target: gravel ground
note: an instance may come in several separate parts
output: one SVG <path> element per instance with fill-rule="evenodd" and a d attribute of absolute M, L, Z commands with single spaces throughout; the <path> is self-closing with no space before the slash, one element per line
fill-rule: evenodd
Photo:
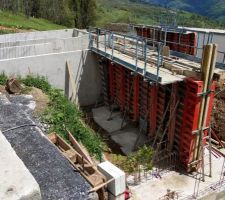
<path fill-rule="evenodd" d="M 33 100 L 29 97 L 24 96 L 10 97 L 10 103 L 6 96 L 0 94 L 0 128 L 5 136 L 11 144 L 17 154 L 22 160 L 26 166 L 30 171 L 40 186 L 43 200 L 75 200 L 96 199 L 95 194 L 91 197 L 87 194 L 91 187 L 83 177 L 77 171 L 76 173 L 67 160 L 61 155 L 54 145 L 49 142 L 39 128 L 34 126 L 28 126 L 30 125 L 35 124 L 30 115 L 33 108 L 29 106 Z M 29 125 L 8 131 L 4 131 L 16 127 L 27 124 Z"/>

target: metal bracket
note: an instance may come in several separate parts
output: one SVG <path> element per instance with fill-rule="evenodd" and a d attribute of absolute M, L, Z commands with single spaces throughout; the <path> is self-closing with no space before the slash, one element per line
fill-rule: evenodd
<path fill-rule="evenodd" d="M 204 131 L 210 129 L 209 125 L 208 127 L 203 127 L 202 129 L 198 130 L 192 131 L 192 135 L 198 134 L 202 131 Z"/>
<path fill-rule="evenodd" d="M 197 93 L 197 97 L 208 96 L 210 94 L 215 92 L 215 90 L 209 90 L 205 92 Z"/>

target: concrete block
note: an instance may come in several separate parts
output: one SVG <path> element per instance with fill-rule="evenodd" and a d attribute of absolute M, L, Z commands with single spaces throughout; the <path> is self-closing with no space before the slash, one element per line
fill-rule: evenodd
<path fill-rule="evenodd" d="M 4 136 L 0 130 L 0 186 L 0 199 L 3 200 L 41 200 L 41 194 L 40 189 L 38 184 L 34 178 L 24 164 L 16 154 L 10 144 Z"/>
<path fill-rule="evenodd" d="M 109 193 L 108 199 L 111 200 L 124 200 L 125 199 L 125 195 L 123 194 L 117 195 L 119 196 L 115 196 Z"/>
<path fill-rule="evenodd" d="M 112 195 L 117 196 L 118 196 L 124 193 L 126 188 L 125 185 L 125 173 L 117 167 L 108 161 L 101 163 L 98 165 L 98 169 L 102 174 L 106 176 L 107 180 L 114 178 L 114 181 L 110 182 L 108 185 L 108 189 Z"/>

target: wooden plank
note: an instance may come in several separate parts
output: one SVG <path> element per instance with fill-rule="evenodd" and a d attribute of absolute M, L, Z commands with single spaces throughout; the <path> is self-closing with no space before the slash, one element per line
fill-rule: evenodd
<path fill-rule="evenodd" d="M 100 185 L 96 187 L 91 189 L 89 192 L 90 193 L 98 191 L 99 189 L 107 185 L 116 179 L 113 178 L 107 181 L 108 182 L 103 183 Z"/>
<path fill-rule="evenodd" d="M 208 45 L 205 45 L 204 48 L 202 58 L 201 72 L 202 74 L 201 80 L 203 81 L 203 93 L 206 93 L 209 79 L 209 76 L 212 57 L 213 47 L 212 43 Z M 204 121 L 205 108 L 205 104 L 207 100 L 207 97 L 205 95 L 202 97 L 200 111 L 199 117 L 198 128 L 200 130 L 202 129 Z M 199 154 L 201 149 L 200 149 L 202 145 L 201 146 L 203 135 L 203 131 L 200 131 L 200 133 L 201 134 L 197 135 L 196 141 L 196 145 L 194 155 L 194 160 L 198 160 L 200 155 Z"/>
<path fill-rule="evenodd" d="M 68 144 L 63 138 L 58 135 L 54 133 L 48 136 L 49 140 L 55 144 L 58 148 L 60 152 L 64 155 L 75 169 L 80 172 L 83 177 L 94 187 L 100 185 L 106 181 L 106 177 L 101 173 L 98 171 L 96 166 L 95 165 L 91 165 L 85 158 L 76 151 L 73 148 L 73 147 Z"/>
<path fill-rule="evenodd" d="M 79 104 L 78 100 L 77 95 L 78 90 L 75 83 L 75 76 L 74 76 L 71 64 L 69 61 L 66 61 L 66 68 L 69 74 L 69 82 L 71 83 L 72 91 L 72 99 L 74 99 L 74 101 L 77 105 L 79 108 Z"/>
<path fill-rule="evenodd" d="M 94 164 L 91 158 L 88 153 L 77 141 L 74 137 L 69 130 L 66 130 L 68 134 L 68 138 L 72 145 L 75 150 L 81 155 L 90 163 L 93 165 Z"/>

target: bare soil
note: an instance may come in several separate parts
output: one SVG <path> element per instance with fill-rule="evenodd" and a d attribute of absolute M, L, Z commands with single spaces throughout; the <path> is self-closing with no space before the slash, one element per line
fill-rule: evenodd
<path fill-rule="evenodd" d="M 44 112 L 44 111 L 47 107 L 49 102 L 49 98 L 46 94 L 42 92 L 43 91 L 37 88 L 33 87 L 32 87 L 30 91 L 29 90 L 28 94 L 32 95 L 36 103 L 36 107 L 35 112 L 36 114 L 40 114 L 40 113 Z"/>
<path fill-rule="evenodd" d="M 220 89 L 216 94 L 214 101 L 213 113 L 212 120 L 212 127 L 215 132 L 218 136 L 224 140 L 225 140 L 225 87 L 221 88 Z M 222 92 L 218 92 L 221 90 L 222 90 Z"/>
<path fill-rule="evenodd" d="M 10 27 L 0 26 L 0 30 L 6 30 L 11 31 L 17 33 L 26 32 L 30 32 L 35 30 L 27 30 L 21 29 Z"/>
<path fill-rule="evenodd" d="M 33 96 L 34 100 L 36 103 L 35 114 L 40 114 L 47 108 L 49 101 L 49 96 L 42 92 L 43 91 L 39 89 L 34 87 L 31 87 L 26 93 L 26 94 L 31 95 Z M 2 93 L 8 95 L 9 95 L 7 91 L 5 90 L 5 86 L 1 85 L 0 86 L 0 93 Z"/>

